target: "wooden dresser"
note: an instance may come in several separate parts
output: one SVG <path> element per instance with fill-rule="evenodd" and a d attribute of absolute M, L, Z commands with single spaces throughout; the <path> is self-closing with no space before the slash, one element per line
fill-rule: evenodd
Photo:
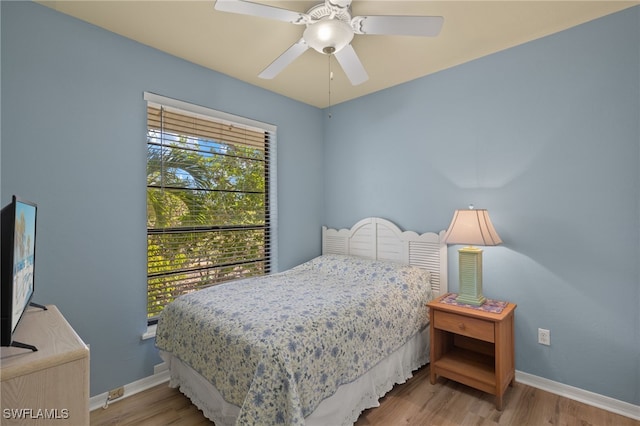
<path fill-rule="evenodd" d="M 1 408 L 0 422 L 3 426 L 16 425 L 63 425 L 76 426 L 89 424 L 89 349 L 76 333 L 54 305 L 49 305 L 47 310 L 30 307 L 23 317 L 14 335 L 14 340 L 36 346 L 39 351 L 10 347 L 0 347 Z"/>
<path fill-rule="evenodd" d="M 430 314 L 431 347 L 430 352 L 430 380 L 433 385 L 439 375 L 495 395 L 497 409 L 502 410 L 504 393 L 507 387 L 514 384 L 515 376 L 514 341 L 514 318 L 515 304 L 503 302 L 505 307 L 498 313 L 486 312 L 479 309 L 443 303 L 442 300 L 449 295 L 445 295 L 428 303 Z"/>

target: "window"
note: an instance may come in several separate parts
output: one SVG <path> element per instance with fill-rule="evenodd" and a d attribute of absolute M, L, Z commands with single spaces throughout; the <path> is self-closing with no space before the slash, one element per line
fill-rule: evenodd
<path fill-rule="evenodd" d="M 272 270 L 274 243 L 272 223 L 275 219 L 274 185 L 271 169 L 275 132 L 275 127 L 151 94 L 145 93 L 147 104 L 147 261 L 148 322 L 153 324 L 166 304 L 183 294 L 235 279 L 267 274 Z"/>

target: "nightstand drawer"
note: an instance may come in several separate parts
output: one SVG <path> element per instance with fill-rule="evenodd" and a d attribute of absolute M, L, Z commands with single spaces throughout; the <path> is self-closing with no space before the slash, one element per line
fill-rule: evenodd
<path fill-rule="evenodd" d="M 434 312 L 434 326 L 435 328 L 489 342 L 494 342 L 495 338 L 494 329 L 494 323 L 491 321 L 487 321 L 447 312 L 439 311 Z"/>

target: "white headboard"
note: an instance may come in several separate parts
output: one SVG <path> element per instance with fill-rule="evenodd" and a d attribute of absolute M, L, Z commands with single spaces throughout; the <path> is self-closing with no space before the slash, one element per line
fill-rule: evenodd
<path fill-rule="evenodd" d="M 373 217 L 364 219 L 358 222 L 350 229 L 330 229 L 323 225 L 322 230 L 322 254 L 342 254 L 381 260 L 393 261 L 423 268 L 431 272 L 431 283 L 434 293 L 438 295 L 447 293 L 447 245 L 442 241 L 445 231 L 435 233 L 429 232 L 420 235 L 411 231 L 402 231 L 393 223 L 385 219 Z"/>

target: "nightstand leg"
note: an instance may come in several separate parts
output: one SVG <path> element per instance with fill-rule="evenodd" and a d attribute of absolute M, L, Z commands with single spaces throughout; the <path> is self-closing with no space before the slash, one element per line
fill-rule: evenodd
<path fill-rule="evenodd" d="M 503 394 L 498 394 L 500 395 L 496 395 L 496 408 L 498 411 L 502 411 L 503 409 Z"/>

